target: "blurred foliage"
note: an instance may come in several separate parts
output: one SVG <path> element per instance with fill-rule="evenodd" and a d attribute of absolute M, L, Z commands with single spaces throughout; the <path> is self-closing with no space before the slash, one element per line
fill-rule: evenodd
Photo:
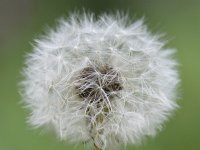
<path fill-rule="evenodd" d="M 168 47 L 173 47 L 177 49 L 177 57 L 180 63 L 180 73 L 182 81 L 180 92 L 180 98 L 178 102 L 181 106 L 174 114 L 172 118 L 165 125 L 162 131 L 154 138 L 147 139 L 142 145 L 134 146 L 127 146 L 129 150 L 133 149 L 138 150 L 197 150 L 200 145 L 200 98 L 200 70 L 198 66 L 200 65 L 200 40 L 200 0 L 108 0 L 21 0 L 0 0 L 0 89 L 0 150 L 52 150 L 83 149 L 83 145 L 76 146 L 57 140 L 54 134 L 50 133 L 44 133 L 43 130 L 33 130 L 26 122 L 27 113 L 20 103 L 21 99 L 18 90 L 17 84 L 21 78 L 20 72 L 23 66 L 24 57 L 26 53 L 31 51 L 31 43 L 33 39 L 42 33 L 47 25 L 53 27 L 56 22 L 55 20 L 62 16 L 67 16 L 71 11 L 88 10 L 97 14 L 108 12 L 114 12 L 118 10 L 127 12 L 136 19 L 145 16 L 145 19 L 152 32 L 162 32 L 166 33 L 166 39 L 169 39 Z"/>

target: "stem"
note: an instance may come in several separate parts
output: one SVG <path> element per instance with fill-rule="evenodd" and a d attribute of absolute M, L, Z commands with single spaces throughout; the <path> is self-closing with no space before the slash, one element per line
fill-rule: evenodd
<path fill-rule="evenodd" d="M 100 150 L 102 149 L 98 148 L 94 143 L 94 150 Z"/>

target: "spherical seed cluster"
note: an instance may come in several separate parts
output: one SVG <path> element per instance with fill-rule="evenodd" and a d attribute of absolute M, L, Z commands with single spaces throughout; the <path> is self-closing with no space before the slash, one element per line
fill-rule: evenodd
<path fill-rule="evenodd" d="M 178 77 L 176 69 L 176 63 L 172 58 L 174 50 L 164 48 L 165 43 L 156 36 L 148 32 L 142 20 L 140 20 L 128 25 L 128 18 L 123 16 L 103 15 L 96 19 L 90 15 L 83 15 L 81 16 L 73 14 L 70 19 L 62 20 L 56 30 L 50 32 L 44 37 L 36 41 L 33 52 L 28 55 L 26 61 L 26 66 L 23 73 L 25 78 L 22 84 L 23 89 L 22 94 L 27 107 L 32 111 L 29 119 L 30 123 L 38 127 L 43 126 L 52 126 L 61 139 L 68 140 L 93 143 L 97 148 L 102 149 L 129 143 L 135 144 L 141 141 L 145 137 L 151 135 L 155 135 L 156 131 L 161 128 L 162 124 L 176 107 L 175 99 L 176 97 L 175 92 L 178 81 Z"/>

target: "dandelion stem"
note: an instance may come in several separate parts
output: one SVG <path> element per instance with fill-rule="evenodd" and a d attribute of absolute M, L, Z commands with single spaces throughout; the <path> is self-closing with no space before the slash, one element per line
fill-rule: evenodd
<path fill-rule="evenodd" d="M 102 149 L 98 148 L 94 143 L 94 150 L 100 150 Z"/>

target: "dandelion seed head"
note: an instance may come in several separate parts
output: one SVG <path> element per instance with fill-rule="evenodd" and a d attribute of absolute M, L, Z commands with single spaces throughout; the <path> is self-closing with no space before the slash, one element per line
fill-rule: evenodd
<path fill-rule="evenodd" d="M 29 122 L 36 127 L 47 126 L 52 126 L 61 139 L 76 142 L 87 142 L 92 143 L 100 149 L 104 149 L 123 144 L 135 144 L 139 143 L 147 136 L 154 136 L 161 128 L 164 122 L 177 106 L 176 101 L 176 90 L 179 80 L 176 68 L 177 64 L 173 57 L 175 50 L 165 48 L 165 43 L 156 35 L 151 34 L 141 19 L 128 25 L 128 17 L 111 15 L 102 15 L 96 19 L 91 15 L 86 14 L 82 15 L 72 14 L 70 18 L 61 20 L 57 28 L 48 32 L 46 35 L 37 40 L 32 52 L 27 56 L 23 73 L 25 79 L 21 82 L 22 88 L 22 94 L 26 105 L 30 110 Z"/>

